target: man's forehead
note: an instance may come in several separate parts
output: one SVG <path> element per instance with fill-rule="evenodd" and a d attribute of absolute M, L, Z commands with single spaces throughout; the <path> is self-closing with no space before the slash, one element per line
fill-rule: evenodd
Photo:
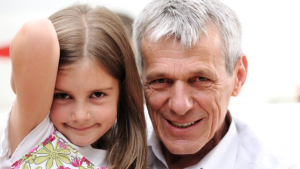
<path fill-rule="evenodd" d="M 184 50 L 180 44 L 180 41 L 177 40 L 171 37 L 165 37 L 161 38 L 156 41 L 150 40 L 149 38 L 145 38 L 143 39 L 141 44 L 142 50 L 143 53 L 147 53 L 152 51 L 163 50 L 169 50 L 180 51 Z"/>
<path fill-rule="evenodd" d="M 208 30 L 208 36 L 203 36 L 193 47 L 189 49 L 185 49 L 181 46 L 180 42 L 172 37 L 165 37 L 160 39 L 155 42 L 152 41 L 148 38 L 142 40 L 142 44 L 141 46 L 142 50 L 143 62 L 143 68 L 144 66 L 143 74 L 150 71 L 150 70 L 155 72 L 163 70 L 157 70 L 155 71 L 151 69 L 161 69 L 167 65 L 171 65 L 176 60 L 181 60 L 175 68 L 179 69 L 180 65 L 190 66 L 194 62 L 201 65 L 193 65 L 197 67 L 204 64 L 212 68 L 218 65 L 225 69 L 225 59 L 222 54 L 220 38 L 219 38 L 218 34 L 216 34 L 214 30 Z"/>
<path fill-rule="evenodd" d="M 190 47 L 182 45 L 180 37 L 176 39 L 174 36 L 164 36 L 156 40 L 149 35 L 145 37 L 141 40 L 141 50 L 143 55 L 146 51 L 147 52 L 155 50 L 172 50 L 177 51 L 188 50 L 196 48 L 199 48 L 199 44 L 201 46 L 212 47 L 216 47 L 220 46 L 221 48 L 221 39 L 217 30 L 214 26 L 208 26 L 208 28 L 207 32 L 203 32 L 203 35 L 199 37 L 198 41 L 193 45 Z"/>
<path fill-rule="evenodd" d="M 143 39 L 141 43 L 141 48 L 143 60 L 147 60 L 151 59 L 155 57 L 167 57 L 167 56 L 171 57 L 176 55 L 176 57 L 186 56 L 190 56 L 205 55 L 209 56 L 214 55 L 222 55 L 222 49 L 221 42 L 218 36 L 217 36 L 213 34 L 208 34 L 209 36 L 201 38 L 195 45 L 188 49 L 182 47 L 179 41 L 178 41 L 173 38 L 168 37 L 170 38 L 165 37 L 160 39 L 155 42 L 151 41 L 148 39 Z"/>
<path fill-rule="evenodd" d="M 211 23 L 207 23 L 200 36 L 196 38 L 198 39 L 194 44 L 189 45 L 188 46 L 187 41 L 192 41 L 190 40 L 195 38 L 196 37 L 190 37 L 182 35 L 178 35 L 167 33 L 165 35 L 161 35 L 155 34 L 152 32 L 155 30 L 151 30 L 144 36 L 143 37 L 141 41 L 141 45 L 145 42 L 149 43 L 150 44 L 157 44 L 163 42 L 168 39 L 172 39 L 176 45 L 181 44 L 181 48 L 186 49 L 188 49 L 192 47 L 197 43 L 203 39 L 205 39 L 208 37 L 210 37 L 216 39 L 220 39 L 220 34 L 218 29 L 215 24 Z"/>

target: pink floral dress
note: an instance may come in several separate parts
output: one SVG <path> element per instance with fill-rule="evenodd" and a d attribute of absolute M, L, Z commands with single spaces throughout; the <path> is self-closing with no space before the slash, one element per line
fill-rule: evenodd
<path fill-rule="evenodd" d="M 84 157 L 75 149 L 74 149 L 72 145 L 56 134 L 55 128 L 52 133 L 45 141 L 41 143 L 30 151 L 30 152 L 25 155 L 19 160 L 14 163 L 11 167 L 11 169 L 70 169 L 74 168 L 85 169 L 109 169 L 106 167 L 97 167 L 92 164 L 89 160 Z"/>

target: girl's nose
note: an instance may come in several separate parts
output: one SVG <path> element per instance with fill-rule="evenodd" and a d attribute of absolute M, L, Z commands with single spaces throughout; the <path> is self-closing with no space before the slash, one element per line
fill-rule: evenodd
<path fill-rule="evenodd" d="M 79 121 L 77 122 L 89 120 L 91 117 L 90 112 L 87 105 L 85 104 L 87 103 L 78 103 L 73 114 L 72 115 L 72 120 L 75 121 Z"/>

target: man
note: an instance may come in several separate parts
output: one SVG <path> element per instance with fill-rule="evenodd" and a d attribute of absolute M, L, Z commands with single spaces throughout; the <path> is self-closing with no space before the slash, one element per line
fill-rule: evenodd
<path fill-rule="evenodd" d="M 137 51 L 137 60 L 141 73 L 147 107 L 153 125 L 154 133 L 150 128 L 148 139 L 149 153 L 148 164 L 149 168 L 167 168 L 238 169 L 284 168 L 277 158 L 267 153 L 258 140 L 245 124 L 231 117 L 228 107 L 230 97 L 238 95 L 246 80 L 248 68 L 247 59 L 241 48 L 241 28 L 239 20 L 233 11 L 219 1 L 211 0 L 156 0 L 145 7 L 134 23 L 134 39 Z"/>

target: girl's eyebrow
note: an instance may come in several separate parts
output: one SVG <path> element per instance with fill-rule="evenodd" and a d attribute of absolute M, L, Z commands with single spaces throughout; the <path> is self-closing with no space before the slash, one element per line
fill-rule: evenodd
<path fill-rule="evenodd" d="M 67 93 L 71 93 L 67 90 L 63 90 L 55 87 L 54 93 L 55 92 L 60 92 L 65 93 L 63 92 Z"/>
<path fill-rule="evenodd" d="M 101 88 L 90 90 L 93 91 L 97 91 L 108 90 L 112 90 L 113 88 L 114 87 L 109 87 L 107 88 Z"/>
<path fill-rule="evenodd" d="M 55 91 L 63 91 L 63 90 L 56 88 L 55 87 Z"/>
<path fill-rule="evenodd" d="M 108 90 L 112 90 L 113 88 L 114 87 L 110 87 L 106 88 L 103 88 L 93 89 L 89 91 L 95 91 L 93 92 L 99 91 Z M 58 88 L 55 88 L 55 91 L 64 92 L 69 92 L 67 90 L 63 90 Z"/>

